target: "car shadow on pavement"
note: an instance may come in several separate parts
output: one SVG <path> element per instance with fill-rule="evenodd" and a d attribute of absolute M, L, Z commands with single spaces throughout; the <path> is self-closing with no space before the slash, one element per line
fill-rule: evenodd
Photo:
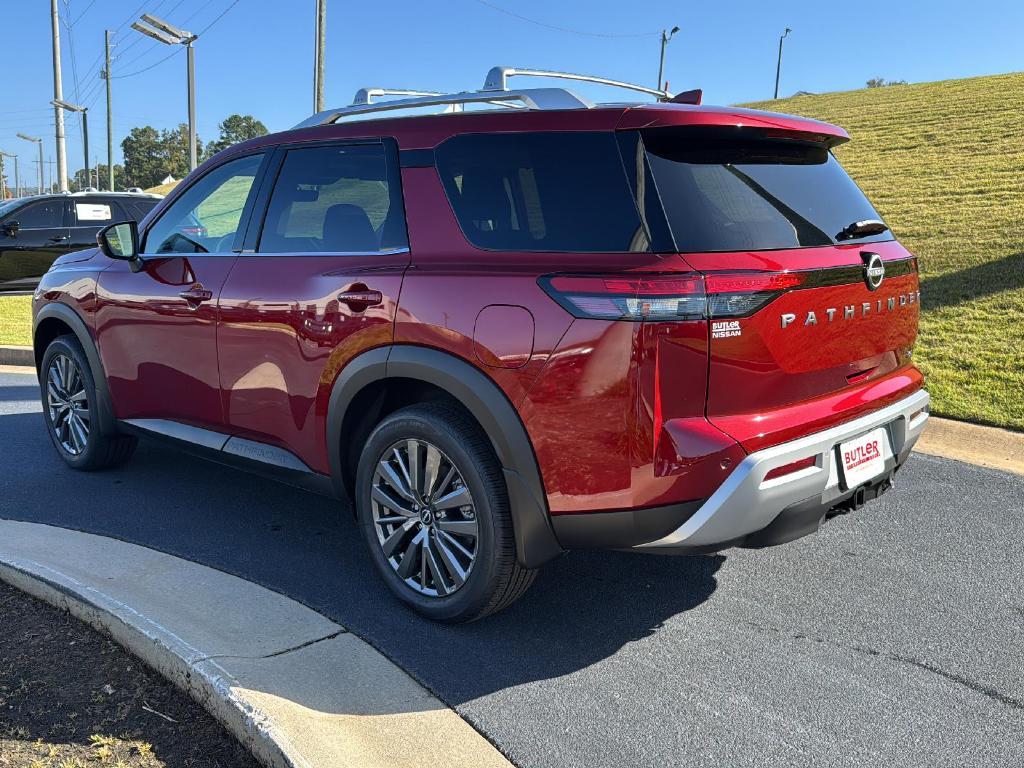
<path fill-rule="evenodd" d="M 98 473 L 74 473 L 59 460 L 45 434 L 42 414 L 0 412 L 0 443 L 6 468 L 0 477 L 0 517 L 59 526 L 113 537 L 176 555 L 246 578 L 297 600 L 351 629 L 452 705 L 526 683 L 569 675 L 614 655 L 622 647 L 656 634 L 668 621 L 701 605 L 714 593 L 723 556 L 676 557 L 615 552 L 571 552 L 548 564 L 522 599 L 502 613 L 468 625 L 448 626 L 425 621 L 396 601 L 374 572 L 361 535 L 346 504 L 192 457 L 157 444 L 143 441 L 134 459 L 122 467 Z M 0 389 L 0 406 L 10 398 L 11 388 Z"/>

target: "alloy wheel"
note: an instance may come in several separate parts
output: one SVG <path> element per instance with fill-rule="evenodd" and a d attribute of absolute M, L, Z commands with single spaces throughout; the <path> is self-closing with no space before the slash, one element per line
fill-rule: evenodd
<path fill-rule="evenodd" d="M 87 447 L 90 430 L 90 412 L 85 380 L 75 361 L 63 354 L 53 356 L 47 371 L 46 384 L 48 410 L 51 424 L 58 442 L 65 452 L 73 456 L 81 455 Z"/>
<path fill-rule="evenodd" d="M 420 594 L 433 597 L 443 597 L 454 593 L 466 583 L 477 557 L 479 537 L 478 519 L 472 496 L 458 467 L 435 445 L 420 439 L 406 439 L 393 444 L 378 461 L 373 478 L 371 493 L 373 525 L 386 560 L 406 585 Z"/>

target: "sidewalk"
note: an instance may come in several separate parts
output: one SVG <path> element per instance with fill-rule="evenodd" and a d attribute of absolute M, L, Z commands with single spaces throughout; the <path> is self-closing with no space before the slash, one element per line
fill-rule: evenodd
<path fill-rule="evenodd" d="M 376 650 L 338 625 L 293 600 L 228 574 L 153 550 L 104 537 L 44 525 L 0 520 L 0 579 L 72 614 L 101 630 L 195 698 L 266 765 L 275 767 L 354 766 L 377 768 L 452 766 L 507 768 L 511 764 L 465 721 Z"/>

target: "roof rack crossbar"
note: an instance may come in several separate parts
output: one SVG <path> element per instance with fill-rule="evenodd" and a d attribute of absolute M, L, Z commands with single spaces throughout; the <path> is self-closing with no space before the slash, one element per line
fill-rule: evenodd
<path fill-rule="evenodd" d="M 595 106 L 593 102 L 568 89 L 555 87 L 520 89 L 512 90 L 508 88 L 508 78 L 515 76 L 528 76 L 587 82 L 641 92 L 663 101 L 669 101 L 673 96 L 668 92 L 607 78 L 565 72 L 497 66 L 489 70 L 482 90 L 447 94 L 431 91 L 388 88 L 363 88 L 356 92 L 352 104 L 316 113 L 293 127 L 302 128 L 330 124 L 343 117 L 395 110 L 434 106 L 445 106 L 445 112 L 462 112 L 466 104 L 487 104 L 498 107 L 543 110 L 589 109 Z M 377 101 L 381 96 L 397 96 L 402 98 Z"/>
<path fill-rule="evenodd" d="M 503 91 L 508 90 L 507 83 L 508 78 L 515 76 L 527 76 L 579 81 L 594 83 L 640 92 L 666 100 L 672 98 L 671 93 L 631 83 L 595 76 L 556 71 L 518 68 L 503 66 L 495 66 L 488 73 L 483 87 L 484 91 Z"/>

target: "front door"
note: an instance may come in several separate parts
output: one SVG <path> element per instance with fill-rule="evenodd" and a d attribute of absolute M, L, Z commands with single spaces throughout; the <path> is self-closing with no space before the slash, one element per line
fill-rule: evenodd
<path fill-rule="evenodd" d="M 315 471 L 328 473 L 324 424 L 331 385 L 345 364 L 362 351 L 391 343 L 400 287 L 409 259 L 395 148 L 391 143 L 299 145 L 281 150 L 275 163 L 280 168 L 273 187 L 259 196 L 268 199 L 261 225 L 255 213 L 245 249 L 222 290 L 219 328 L 220 372 L 226 420 L 233 434 L 289 450 Z"/>
<path fill-rule="evenodd" d="M 219 431 L 223 426 L 217 358 L 218 297 L 235 262 L 250 204 L 265 155 L 258 153 L 227 161 L 195 180 L 141 235 L 142 269 L 135 273 L 128 262 L 116 261 L 98 276 L 96 327 L 100 354 L 107 375 L 115 413 L 119 419 L 165 419 Z"/>
<path fill-rule="evenodd" d="M 57 257 L 69 251 L 69 229 L 66 225 L 66 199 L 61 196 L 28 203 L 7 215 L 0 224 L 0 293 L 31 290 Z"/>

